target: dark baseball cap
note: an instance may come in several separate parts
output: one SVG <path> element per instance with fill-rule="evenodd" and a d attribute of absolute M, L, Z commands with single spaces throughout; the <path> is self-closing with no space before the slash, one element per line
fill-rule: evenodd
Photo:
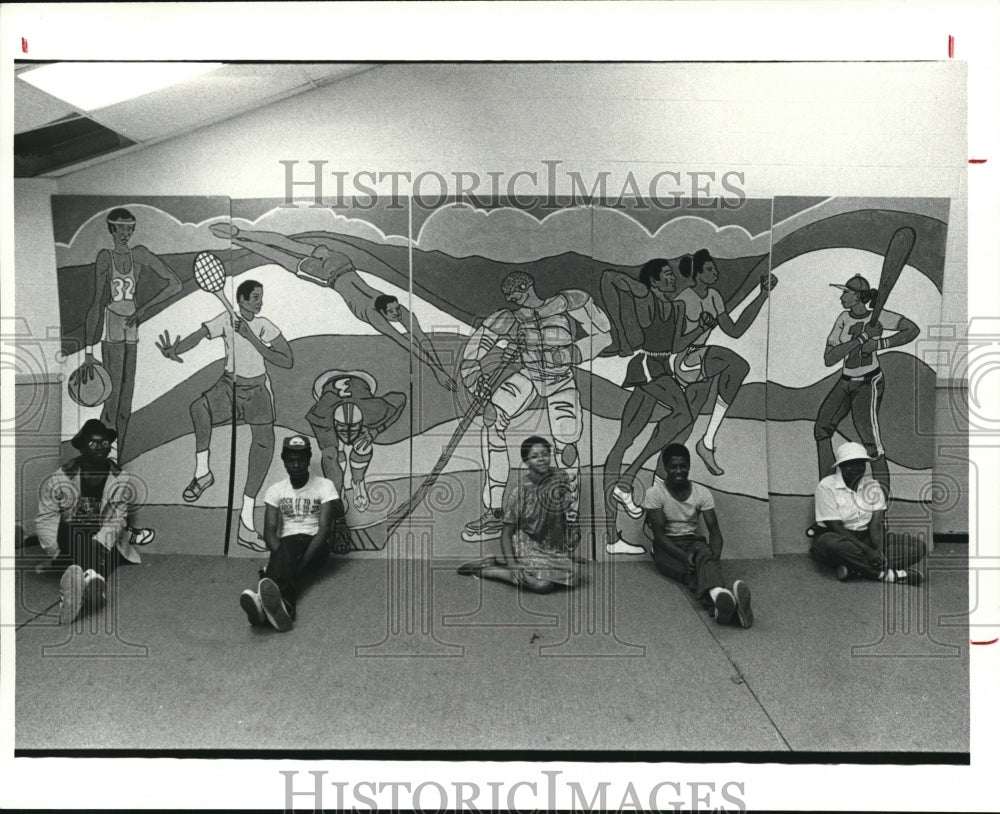
<path fill-rule="evenodd" d="M 311 444 L 307 437 L 300 435 L 293 435 L 284 439 L 282 446 L 282 455 L 293 453 L 298 453 L 311 454 Z"/>

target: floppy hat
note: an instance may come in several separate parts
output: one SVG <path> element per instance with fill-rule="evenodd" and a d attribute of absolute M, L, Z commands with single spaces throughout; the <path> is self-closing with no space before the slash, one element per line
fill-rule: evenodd
<path fill-rule="evenodd" d="M 116 431 L 107 427 L 105 424 L 98 419 L 88 419 L 71 441 L 72 446 L 82 451 L 84 445 L 84 439 L 91 434 L 99 433 L 105 436 L 109 442 L 114 442 L 118 435 Z"/>
<path fill-rule="evenodd" d="M 858 460 L 863 460 L 868 461 L 872 460 L 864 446 L 856 442 L 847 442 L 838 447 L 836 451 L 836 458 L 833 466 L 835 467 L 847 461 Z"/>

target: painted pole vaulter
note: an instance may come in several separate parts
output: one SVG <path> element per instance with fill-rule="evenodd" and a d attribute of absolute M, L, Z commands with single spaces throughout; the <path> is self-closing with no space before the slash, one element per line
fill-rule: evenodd
<path fill-rule="evenodd" d="M 274 403 L 266 368 L 267 363 L 284 368 L 292 368 L 293 358 L 288 342 L 277 327 L 260 313 L 263 307 L 264 285 L 254 280 L 246 280 L 238 286 L 236 293 L 238 312 L 234 314 L 231 306 L 184 338 L 176 337 L 172 340 L 167 330 L 156 343 L 163 357 L 183 364 L 182 355 L 197 346 L 202 340 L 222 338 L 225 345 L 225 368 L 218 381 L 191 403 L 189 408 L 195 435 L 195 469 L 193 478 L 182 492 L 183 501 L 195 503 L 216 480 L 210 466 L 209 450 L 213 426 L 232 422 L 233 427 L 241 421 L 251 426 L 251 440 L 237 542 L 242 546 L 261 553 L 267 550 L 254 524 L 254 503 L 271 463 L 274 446 Z M 196 258 L 196 278 L 200 286 L 225 301 L 221 291 L 225 270 L 218 258 L 206 251 Z"/>
<path fill-rule="evenodd" d="M 601 352 L 610 342 L 608 319 L 584 290 L 566 290 L 544 300 L 536 293 L 534 278 L 520 269 L 507 275 L 501 282 L 501 292 L 511 307 L 494 312 L 474 331 L 464 349 L 461 370 L 466 386 L 475 393 L 491 392 L 484 416 L 482 443 L 486 480 L 482 497 L 485 510 L 481 517 L 465 525 L 461 539 L 471 543 L 498 538 L 503 530 L 502 499 L 510 468 L 506 431 L 512 419 L 522 415 L 537 395 L 544 399 L 557 465 L 567 473 L 572 494 L 567 515 L 570 522 L 577 522 L 579 498 L 579 452 L 577 446 L 583 431 L 582 407 L 573 368 Z M 517 369 L 498 382 L 495 390 L 490 376 L 483 372 L 482 361 L 494 346 L 514 347 Z M 585 335 L 575 341 L 577 324 Z"/>
<path fill-rule="evenodd" d="M 101 422 L 117 431 L 117 441 L 110 457 L 117 459 L 122 457 L 131 412 L 136 372 L 136 361 L 139 325 L 151 309 L 178 294 L 182 287 L 177 273 L 144 245 L 129 246 L 136 228 L 136 217 L 126 208 L 114 208 L 105 218 L 113 243 L 112 249 L 101 248 L 96 256 L 94 295 L 85 320 L 85 361 L 70 377 L 70 395 L 79 403 L 94 406 L 101 402 L 91 398 L 79 399 L 79 393 L 92 389 L 92 383 L 105 379 L 100 367 L 105 369 L 110 383 L 100 417 Z M 145 270 L 167 282 L 159 292 L 141 305 L 136 302 L 140 278 Z M 101 343 L 101 363 L 94 358 L 94 347 L 100 337 Z M 103 316 L 103 335 L 99 334 Z"/>
<path fill-rule="evenodd" d="M 902 227 L 892 235 L 885 254 L 878 289 L 872 288 L 862 275 L 854 275 L 844 284 L 829 284 L 841 290 L 840 303 L 846 309 L 837 318 L 827 340 L 823 361 L 829 367 L 843 361 L 841 374 L 819 408 L 814 427 L 820 479 L 828 476 L 835 462 L 831 438 L 849 413 L 856 431 L 869 457 L 873 477 L 882 486 L 888 498 L 890 494 L 890 477 L 883 444 L 879 416 L 885 384 L 877 352 L 911 343 L 919 334 L 919 328 L 904 316 L 883 308 L 907 261 L 915 243 L 916 233 L 910 227 Z M 885 330 L 893 331 L 892 336 L 883 336 Z M 871 312 L 866 306 L 873 302 Z"/>
<path fill-rule="evenodd" d="M 341 296 L 353 315 L 396 343 L 408 353 L 412 352 L 416 358 L 430 369 L 441 386 L 453 393 L 458 388 L 455 380 L 448 374 L 428 339 L 408 310 L 396 302 L 392 317 L 385 313 L 383 293 L 373 288 L 362 279 L 350 258 L 323 242 L 313 243 L 297 240 L 275 232 L 243 230 L 229 223 L 216 223 L 208 227 L 212 233 L 281 266 L 300 278 L 321 286 L 331 288 Z M 412 330 L 412 343 L 406 334 L 393 327 L 393 321 Z"/>

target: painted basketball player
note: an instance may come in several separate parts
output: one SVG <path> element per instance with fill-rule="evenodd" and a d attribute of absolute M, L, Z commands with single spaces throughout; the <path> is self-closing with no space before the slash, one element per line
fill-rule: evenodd
<path fill-rule="evenodd" d="M 139 325 L 151 309 L 181 292 L 181 283 L 177 275 L 170 267 L 143 245 L 129 246 L 136 227 L 136 218 L 127 208 L 114 208 L 106 217 L 107 228 L 113 239 L 112 249 L 102 248 L 96 256 L 94 296 L 85 320 L 85 359 L 77 374 L 83 383 L 97 375 L 95 369 L 94 344 L 101 338 L 101 360 L 111 379 L 111 393 L 104 403 L 100 420 L 117 431 L 117 449 L 111 457 L 121 458 L 125 445 L 126 433 L 132 410 Z M 136 304 L 141 274 L 145 269 L 167 282 L 161 290 L 141 305 Z M 98 334 L 103 314 L 104 334 Z"/>

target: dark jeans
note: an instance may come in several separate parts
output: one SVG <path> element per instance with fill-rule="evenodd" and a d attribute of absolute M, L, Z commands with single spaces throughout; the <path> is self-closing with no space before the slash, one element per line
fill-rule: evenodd
<path fill-rule="evenodd" d="M 696 598 L 707 604 L 710 600 L 708 592 L 711 588 L 723 586 L 720 558 L 710 547 L 704 537 L 695 535 L 671 536 L 670 541 L 679 548 L 695 555 L 695 571 L 691 573 L 688 561 L 678 559 L 654 539 L 652 553 L 655 566 L 660 573 L 685 585 L 693 591 Z"/>
<path fill-rule="evenodd" d="M 813 539 L 810 551 L 811 555 L 819 561 L 834 566 L 845 565 L 850 571 L 870 579 L 878 579 L 880 571 L 872 562 L 857 543 L 833 531 L 827 531 L 818 533 Z M 887 567 L 894 570 L 910 568 L 926 556 L 926 544 L 920 540 L 911 540 L 906 536 L 886 534 L 883 552 Z M 870 533 L 866 530 L 861 532 L 852 532 L 870 545 Z"/>
<path fill-rule="evenodd" d="M 290 607 L 290 612 L 293 618 L 299 590 L 302 586 L 305 577 L 321 569 L 329 554 L 329 547 L 324 541 L 307 561 L 306 554 L 313 535 L 298 534 L 282 537 L 277 550 L 271 553 L 267 567 L 264 572 L 264 576 L 273 580 L 280 590 L 283 598 Z"/>
<path fill-rule="evenodd" d="M 109 550 L 99 543 L 93 540 L 93 535 L 101 529 L 100 525 L 76 523 L 61 521 L 57 533 L 57 540 L 59 547 L 59 555 L 52 561 L 52 567 L 61 571 L 74 564 L 78 565 L 85 571 L 92 569 L 107 579 L 120 562 L 121 556 L 117 549 Z"/>

